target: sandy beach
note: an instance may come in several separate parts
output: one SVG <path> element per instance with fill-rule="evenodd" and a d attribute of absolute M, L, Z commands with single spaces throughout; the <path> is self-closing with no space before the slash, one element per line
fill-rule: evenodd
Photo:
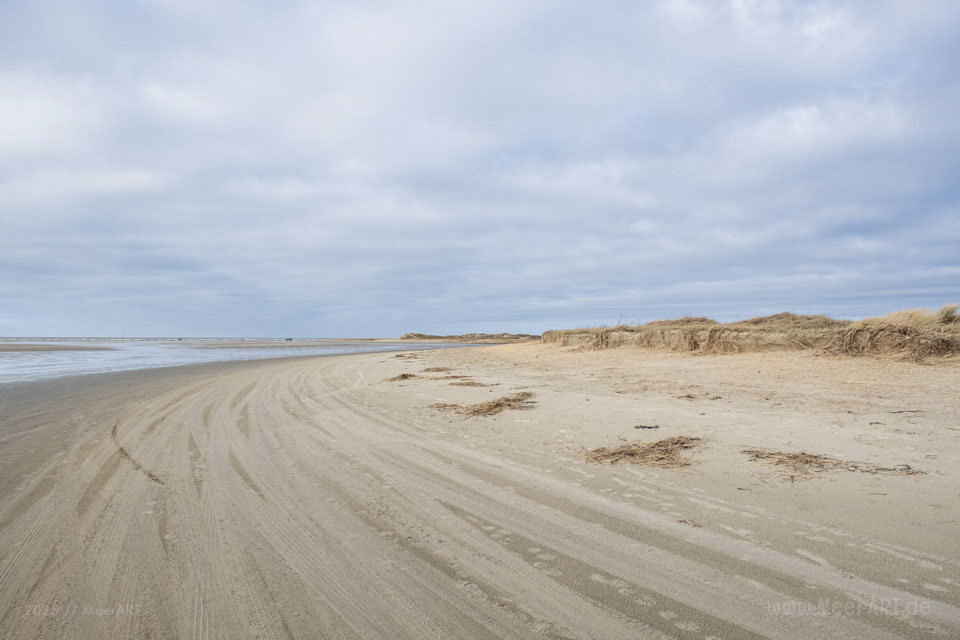
<path fill-rule="evenodd" d="M 7 638 L 790 638 L 946 638 L 960 634 L 960 361 L 920 364 L 872 358 L 843 358 L 796 352 L 698 356 L 628 347 L 595 352 L 546 343 L 491 347 L 234 362 L 96 375 L 0 386 L 0 636 Z M 677 467 L 599 463 L 585 460 L 587 450 L 679 437 L 698 438 Z M 825 455 L 830 464 L 777 464 L 776 453 Z M 498 414 L 498 398 L 523 397 Z"/>

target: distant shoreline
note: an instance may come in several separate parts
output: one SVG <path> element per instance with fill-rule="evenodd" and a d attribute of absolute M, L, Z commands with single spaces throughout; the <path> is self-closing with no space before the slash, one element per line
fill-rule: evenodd
<path fill-rule="evenodd" d="M 23 352 L 56 351 L 105 351 L 114 350 L 110 347 L 102 346 L 73 345 L 61 344 L 43 344 L 25 343 L 21 344 L 9 343 L 0 343 L 0 352 Z"/>
<path fill-rule="evenodd" d="M 18 382 L 111 372 L 171 367 L 209 362 L 258 360 L 281 358 L 311 357 L 357 353 L 431 350 L 472 346 L 468 344 L 437 341 L 432 343 L 422 342 L 412 344 L 394 340 L 339 340 L 287 342 L 247 341 L 220 341 L 212 344 L 186 341 L 129 341 L 113 346 L 99 344 L 77 345 L 66 342 L 59 344 L 0 344 L 0 386 Z"/>

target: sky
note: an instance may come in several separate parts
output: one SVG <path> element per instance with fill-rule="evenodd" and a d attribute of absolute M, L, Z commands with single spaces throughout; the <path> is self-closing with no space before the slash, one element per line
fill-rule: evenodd
<path fill-rule="evenodd" d="M 853 318 L 960 301 L 960 5 L 947 1 L 613 1 L 517 0 L 374 2 L 4 0 L 0 5 L 0 336 L 192 336 L 341 337 L 482 331 L 529 332 L 696 315 L 727 321 L 785 311 Z"/>

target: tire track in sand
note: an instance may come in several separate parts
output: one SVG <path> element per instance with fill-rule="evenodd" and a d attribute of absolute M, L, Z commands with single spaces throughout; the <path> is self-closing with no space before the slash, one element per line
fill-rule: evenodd
<path fill-rule="evenodd" d="M 0 637 L 74 638 L 89 640 L 114 637 L 251 638 L 611 638 L 927 638 L 960 635 L 960 614 L 950 592 L 921 600 L 932 612 L 925 618 L 870 615 L 804 616 L 770 615 L 771 604 L 821 595 L 855 603 L 872 596 L 913 597 L 893 586 L 838 572 L 726 534 L 679 525 L 673 516 L 576 483 L 550 471 L 543 453 L 515 444 L 482 419 L 451 427 L 442 416 L 422 411 L 424 397 L 385 397 L 377 387 L 379 355 L 248 363 L 227 368 L 218 376 L 180 372 L 146 378 L 116 394 L 85 400 L 85 421 L 57 457 L 40 460 L 28 439 L 5 451 L 0 479 L 24 490 L 0 497 L 0 610 L 12 612 L 0 621 Z M 54 605 L 67 599 L 82 605 L 137 605 L 131 616 L 30 619 L 16 613 L 29 604 Z M 70 412 L 78 401 L 76 391 L 60 399 L 50 396 L 37 401 L 52 411 Z M 667 503 L 682 493 L 652 476 L 644 481 Z M 960 584 L 957 566 L 944 562 L 940 574 Z M 111 422 L 110 436 L 98 442 L 91 436 Z M 58 464 L 54 491 L 42 483 Z M 139 474 L 116 472 L 129 463 Z"/>

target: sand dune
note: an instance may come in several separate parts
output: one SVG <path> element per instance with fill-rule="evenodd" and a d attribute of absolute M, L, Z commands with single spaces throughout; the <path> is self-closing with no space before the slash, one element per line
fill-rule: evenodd
<path fill-rule="evenodd" d="M 957 499 L 960 463 L 960 367 L 820 358 L 806 352 L 702 357 L 625 349 L 588 353 L 532 344 L 426 352 L 403 358 L 382 354 L 245 362 L 80 378 L 0 387 L 0 484 L 0 634 L 6 638 L 755 638 L 934 638 L 960 635 L 960 503 Z M 678 436 L 703 438 L 686 467 L 597 464 L 583 458 L 587 449 Z M 836 469 L 807 473 L 766 464 L 741 452 L 758 449 L 808 451 L 880 466 L 908 465 L 921 475 L 884 475 Z M 486 415 L 436 409 L 429 405 L 474 406 L 519 393 L 531 407 Z M 490 387 L 453 386 L 443 375 L 388 380 L 436 366 Z"/>

